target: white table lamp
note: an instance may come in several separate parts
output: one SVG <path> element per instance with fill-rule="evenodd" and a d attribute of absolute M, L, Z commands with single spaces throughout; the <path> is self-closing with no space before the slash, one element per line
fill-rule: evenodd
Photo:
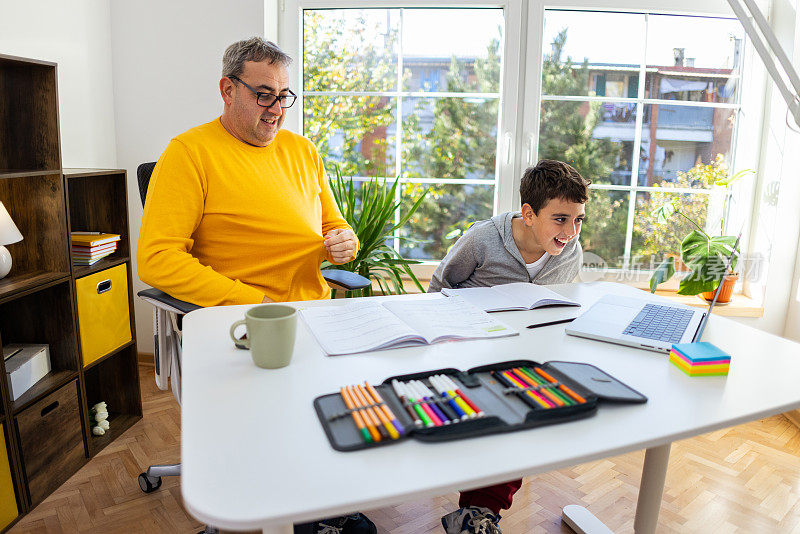
<path fill-rule="evenodd" d="M 11 218 L 7 210 L 2 202 L 0 202 L 0 279 L 4 278 L 10 271 L 12 264 L 12 258 L 10 253 L 4 245 L 12 244 L 20 241 L 24 238 Z"/>

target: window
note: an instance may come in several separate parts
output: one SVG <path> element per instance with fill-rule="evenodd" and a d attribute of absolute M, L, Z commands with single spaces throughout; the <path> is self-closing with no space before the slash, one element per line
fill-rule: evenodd
<path fill-rule="evenodd" d="M 669 226 L 658 226 L 651 211 L 680 194 L 687 211 L 718 233 L 718 218 L 724 198 L 716 198 L 709 186 L 733 161 L 742 64 L 743 31 L 737 20 L 716 18 L 651 14 L 545 10 L 539 124 L 538 157 L 565 160 L 594 182 L 587 208 L 587 220 L 582 231 L 583 250 L 599 255 L 609 267 L 628 268 L 637 264 L 648 267 L 666 251 L 679 252 L 681 238 L 692 229 L 688 221 L 672 220 Z"/>
<path fill-rule="evenodd" d="M 464 229 L 473 221 L 490 217 L 495 211 L 499 171 L 497 159 L 501 117 L 502 67 L 504 56 L 504 10 L 500 8 L 404 9 L 302 9 L 302 132 L 316 144 L 331 174 L 334 163 L 339 165 L 344 176 L 352 176 L 359 182 L 376 176 L 391 180 L 402 177 L 397 199 L 406 207 L 428 186 L 431 192 L 404 229 L 394 245 L 407 258 L 440 260 Z"/>

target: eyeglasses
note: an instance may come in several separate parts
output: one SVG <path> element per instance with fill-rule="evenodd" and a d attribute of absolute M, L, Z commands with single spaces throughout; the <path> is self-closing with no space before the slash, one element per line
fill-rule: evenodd
<path fill-rule="evenodd" d="M 298 96 L 293 93 L 294 92 L 288 91 L 289 94 L 277 95 L 265 92 L 259 92 L 236 76 L 232 75 L 227 78 L 238 81 L 257 96 L 257 104 L 262 107 L 268 108 L 279 102 L 280 108 L 290 108 L 295 102 Z"/>

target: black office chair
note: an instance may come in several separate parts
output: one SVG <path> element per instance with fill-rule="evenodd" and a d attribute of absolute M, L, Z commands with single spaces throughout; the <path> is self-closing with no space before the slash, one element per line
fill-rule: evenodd
<path fill-rule="evenodd" d="M 159 290 L 151 288 L 137 293 L 139 297 L 153 305 L 154 329 L 154 355 L 156 383 L 160 389 L 167 390 L 170 385 L 176 399 L 180 405 L 181 344 L 182 316 L 201 307 L 197 305 L 177 299 Z M 153 465 L 138 476 L 138 482 L 143 492 L 148 493 L 155 491 L 162 485 L 162 476 L 180 476 L 180 464 L 168 464 L 166 465 Z M 347 290 L 363 289 L 371 283 L 367 278 L 348 271 L 333 269 L 323 269 L 322 276 L 330 285 Z M 148 162 L 140 165 L 137 169 L 137 178 L 142 205 L 144 205 L 149 184 L 156 162 Z M 217 532 L 213 527 L 206 527 L 205 533 L 209 534 Z"/>

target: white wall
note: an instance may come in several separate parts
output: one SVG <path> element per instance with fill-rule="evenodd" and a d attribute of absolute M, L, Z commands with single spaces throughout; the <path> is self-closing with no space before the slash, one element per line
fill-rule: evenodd
<path fill-rule="evenodd" d="M 66 2 L 58 0 L 0 0 L 0 53 L 4 54 L 57 62 L 62 162 L 63 167 L 117 167 L 116 152 L 109 23 L 110 11 L 108 2 L 104 0 L 85 0 L 78 2 Z"/>
<path fill-rule="evenodd" d="M 276 1 L 268 0 L 266 12 L 264 0 L 238 0 L 234 2 L 222 2 L 215 0 L 143 0 L 134 2 L 114 1 L 111 6 L 111 47 L 114 76 L 113 89 L 117 130 L 116 141 L 119 167 L 127 169 L 132 251 L 136 248 L 142 212 L 136 177 L 137 164 L 157 159 L 172 137 L 190 128 L 216 118 L 222 111 L 221 98 L 218 91 L 223 51 L 232 42 L 255 35 L 265 35 L 265 26 L 272 18 L 264 13 L 276 13 Z M 136 299 L 137 340 L 139 352 L 153 352 L 152 307 Z M 137 278 L 135 257 L 133 257 L 135 292 L 145 287 Z"/>

